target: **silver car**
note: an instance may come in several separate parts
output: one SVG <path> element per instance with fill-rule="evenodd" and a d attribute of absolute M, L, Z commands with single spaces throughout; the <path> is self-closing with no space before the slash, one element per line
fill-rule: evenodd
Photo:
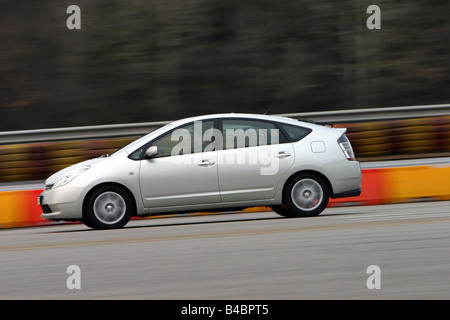
<path fill-rule="evenodd" d="M 330 198 L 358 196 L 361 191 L 361 170 L 344 129 L 277 116 L 242 114 L 217 114 L 190 118 L 173 122 L 148 134 L 112 154 L 82 162 L 57 172 L 46 180 L 45 189 L 37 199 L 43 210 L 42 218 L 50 220 L 81 221 L 93 229 L 121 228 L 134 216 L 145 216 L 185 212 L 226 210 L 259 206 L 271 206 L 276 213 L 286 217 L 306 217 L 319 215 L 326 207 Z"/>

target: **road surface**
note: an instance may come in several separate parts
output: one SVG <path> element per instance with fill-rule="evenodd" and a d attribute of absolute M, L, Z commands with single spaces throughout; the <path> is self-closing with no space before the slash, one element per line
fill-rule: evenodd
<path fill-rule="evenodd" d="M 104 231 L 92 230 L 81 224 L 77 224 L 0 230 L 0 299 L 224 299 L 269 300 L 294 299 L 450 299 L 450 202 L 439 201 L 389 205 L 328 208 L 319 217 L 291 219 L 283 218 L 272 212 L 206 215 L 137 220 L 131 221 L 124 229 Z M 69 278 L 76 273 L 66 273 L 72 264 L 79 267 L 76 280 L 81 288 L 70 290 L 67 285 Z M 367 282 L 380 284 L 380 289 L 368 289 Z M 368 273 L 368 267 L 376 265 L 380 273 Z"/>

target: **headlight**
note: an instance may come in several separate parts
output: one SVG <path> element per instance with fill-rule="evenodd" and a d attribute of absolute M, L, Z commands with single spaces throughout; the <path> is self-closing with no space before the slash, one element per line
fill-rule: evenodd
<path fill-rule="evenodd" d="M 64 186 L 65 185 L 71 181 L 76 177 L 84 172 L 90 168 L 90 166 L 85 166 L 73 170 L 63 175 L 55 185 L 54 187 Z"/>

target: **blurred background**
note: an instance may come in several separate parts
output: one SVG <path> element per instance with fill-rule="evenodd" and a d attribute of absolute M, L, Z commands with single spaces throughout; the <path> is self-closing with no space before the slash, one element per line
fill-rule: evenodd
<path fill-rule="evenodd" d="M 29 1 L 2 0 L 0 15 L 0 132 L 21 130 L 173 120 L 188 116 L 221 112 L 240 112 L 263 113 L 271 106 L 271 114 L 438 104 L 449 103 L 450 69 L 450 2 L 443 0 L 376 0 L 299 0 L 295 1 L 237 0 L 218 1 L 214 0 L 51 0 Z M 349 136 L 359 160 L 393 159 L 407 157 L 442 156 L 450 153 L 450 121 L 448 117 L 340 124 L 349 128 Z M 116 139 L 97 139 L 52 143 L 0 145 L 0 181 L 12 181 L 43 179 L 60 168 L 87 158 L 111 152 L 131 140 L 130 136 Z M 370 30 L 366 27 L 367 7 L 373 3 L 381 7 L 381 30 Z M 73 3 L 81 8 L 81 30 L 70 30 L 66 27 L 67 7 Z"/>
<path fill-rule="evenodd" d="M 450 79 L 450 2 L 443 0 L 398 0 L 394 1 L 336 0 L 307 0 L 285 1 L 251 0 L 95 0 L 51 0 L 29 1 L 3 0 L 0 15 L 0 131 L 176 119 L 186 116 L 215 112 L 251 112 L 262 113 L 274 103 L 271 113 L 277 113 L 449 103 Z M 81 30 L 68 30 L 66 8 L 74 3 L 81 8 Z M 375 3 L 381 8 L 381 30 L 368 30 L 366 8 Z"/>

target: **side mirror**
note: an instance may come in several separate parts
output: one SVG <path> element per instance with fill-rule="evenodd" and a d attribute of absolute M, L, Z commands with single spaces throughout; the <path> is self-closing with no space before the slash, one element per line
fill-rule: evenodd
<path fill-rule="evenodd" d="M 152 146 L 150 147 L 146 150 L 145 154 L 147 158 L 151 158 L 157 155 L 158 154 L 158 150 L 157 146 Z"/>

